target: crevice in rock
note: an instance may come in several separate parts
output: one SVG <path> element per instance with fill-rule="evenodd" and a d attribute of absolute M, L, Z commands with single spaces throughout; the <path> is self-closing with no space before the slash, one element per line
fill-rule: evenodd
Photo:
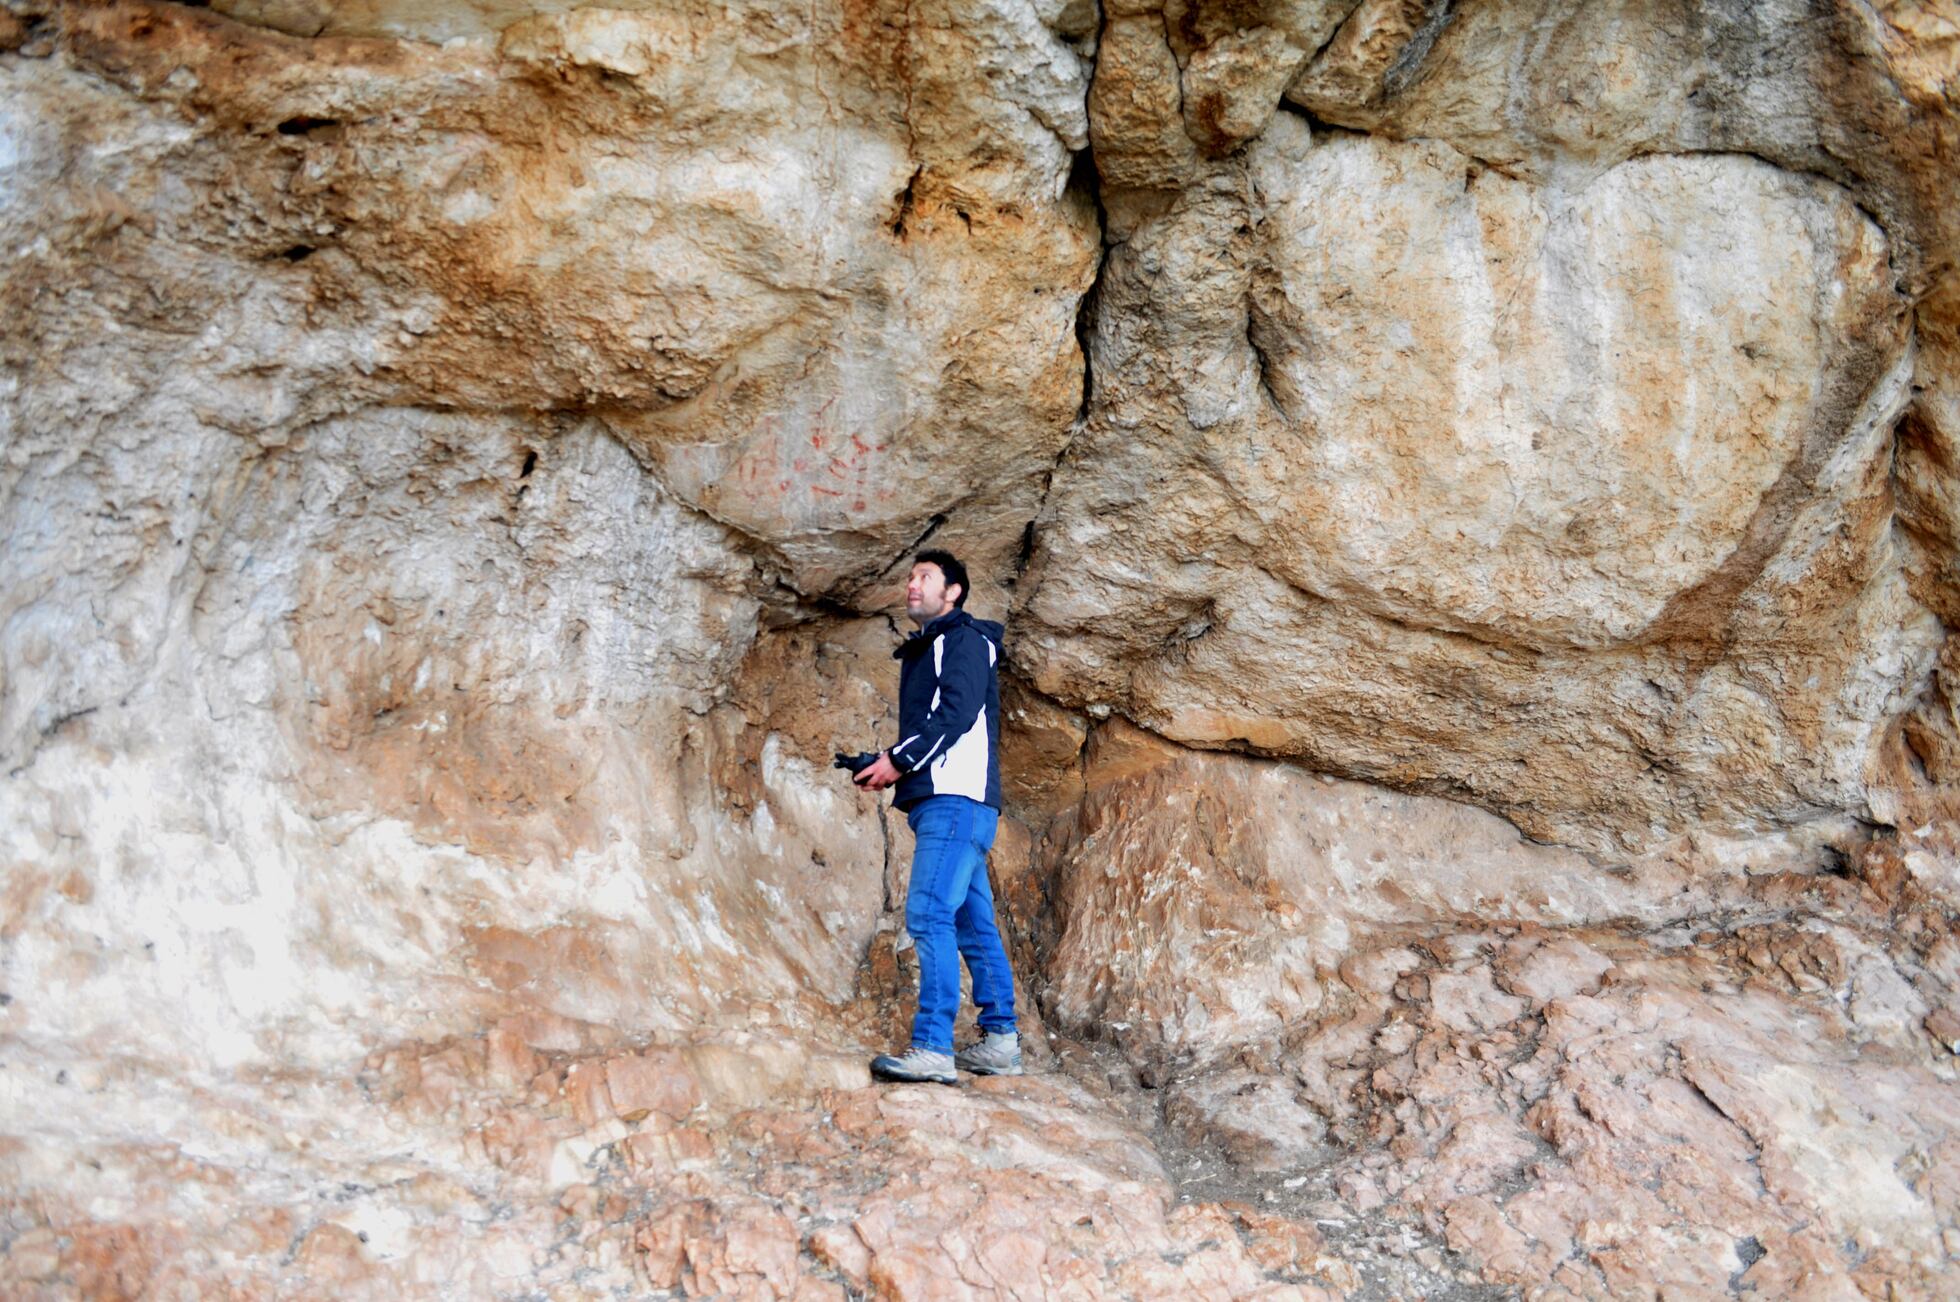
<path fill-rule="evenodd" d="M 1037 526 L 1045 513 L 1055 477 L 1090 418 L 1095 389 L 1092 340 L 1097 303 L 1111 245 L 1108 236 L 1109 225 L 1101 191 L 1101 181 L 1091 147 L 1075 152 L 1064 191 L 1084 197 L 1094 209 L 1098 239 L 1097 263 L 1089 284 L 1077 305 L 1074 328 L 1082 369 L 1080 402 L 1068 435 L 1048 468 L 1034 512 L 1026 522 L 1012 572 L 1003 585 L 1014 590 L 1037 548 Z"/>
<path fill-rule="evenodd" d="M 1316 137 L 1331 135 L 1366 136 L 1372 133 L 1362 128 L 1344 125 L 1330 121 L 1316 114 L 1305 106 L 1283 95 L 1278 104 L 1278 110 L 1300 119 L 1305 122 L 1312 134 Z"/>
<path fill-rule="evenodd" d="M 1281 400 L 1271 381 L 1272 368 L 1276 365 L 1259 338 L 1263 332 L 1252 304 L 1248 300 L 1245 339 L 1254 361 L 1255 376 L 1259 392 L 1272 411 L 1289 424 L 1295 423 L 1292 414 Z"/>
<path fill-rule="evenodd" d="M 1926 786 L 1934 786 L 1934 780 L 1928 765 L 1928 757 L 1915 742 L 1911 728 L 1901 730 L 1901 746 L 1903 755 L 1909 767 L 1909 773 L 1919 783 Z M 1905 709 L 1909 714 L 1925 696 L 1925 687 L 1930 683 L 1922 683 L 1921 691 Z"/>
<path fill-rule="evenodd" d="M 779 610 L 787 607 L 798 613 L 786 623 L 800 623 L 808 619 L 825 618 L 847 621 L 879 618 L 881 612 L 865 612 L 827 595 L 805 593 L 791 584 L 785 575 L 778 573 L 774 577 L 772 590 L 763 599 L 765 606 L 773 604 Z M 894 635 L 899 632 L 893 624 Z M 887 623 L 891 622 L 889 616 L 885 616 Z"/>
<path fill-rule="evenodd" d="M 1035 549 L 1036 541 L 1035 520 L 1031 519 L 1024 525 L 1012 572 L 1005 582 L 1005 586 L 1011 589 L 1015 587 L 1019 578 L 1031 560 Z"/>
<path fill-rule="evenodd" d="M 304 114 L 290 117 L 279 122 L 275 128 L 277 133 L 284 136 L 304 136 L 340 127 L 340 119 L 309 116 Z"/>
<path fill-rule="evenodd" d="M 1089 286 L 1078 304 L 1074 325 L 1074 332 L 1082 358 L 1082 391 L 1076 419 L 1078 427 L 1088 419 L 1094 394 L 1093 351 L 1091 345 L 1095 311 L 1109 250 L 1107 214 L 1102 199 L 1100 174 L 1090 148 L 1075 154 L 1067 181 L 1067 189 L 1085 197 L 1092 205 L 1096 220 L 1099 244 L 1097 264 Z"/>
<path fill-rule="evenodd" d="M 914 169 L 900 193 L 895 198 L 896 214 L 889 228 L 893 235 L 902 241 L 907 237 L 907 222 L 914 207 L 916 186 L 924 170 L 922 163 Z"/>
<path fill-rule="evenodd" d="M 39 731 L 42 738 L 50 738 L 56 735 L 68 724 L 98 712 L 100 705 L 89 705 L 63 713 L 41 727 Z"/>
<path fill-rule="evenodd" d="M 1382 92 L 1385 99 L 1398 96 L 1419 80 L 1424 70 L 1423 66 L 1436 41 L 1455 16 L 1454 0 L 1431 0 L 1431 7 L 1422 24 L 1412 35 L 1382 76 Z"/>
<path fill-rule="evenodd" d="M 944 513 L 935 513 L 930 519 L 926 528 L 908 545 L 902 549 L 894 559 L 879 568 L 876 573 L 881 575 L 892 571 L 904 563 L 907 557 L 914 555 L 932 538 L 947 521 L 949 517 Z"/>
<path fill-rule="evenodd" d="M 1174 39 L 1168 7 L 1158 10 L 1161 32 L 1166 48 L 1171 54 L 1179 74 L 1177 80 L 1179 95 L 1177 111 L 1180 122 L 1185 118 L 1185 95 L 1182 78 L 1188 59 L 1178 57 L 1178 42 Z"/>
<path fill-rule="evenodd" d="M 1747 1129 L 1711 1096 L 1694 1077 L 1677 1048 L 1670 1052 L 1668 1066 L 1671 1072 L 1679 1077 L 1693 1095 L 1704 1103 L 1714 1112 L 1748 1134 Z M 1735 925 L 1731 923 L 1723 929 L 1732 932 Z M 1755 1137 L 1750 1134 L 1751 1143 L 1755 1143 Z"/>

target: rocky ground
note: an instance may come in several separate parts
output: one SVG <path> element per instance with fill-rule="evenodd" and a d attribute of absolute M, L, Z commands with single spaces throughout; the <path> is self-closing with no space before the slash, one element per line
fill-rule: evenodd
<path fill-rule="evenodd" d="M 1088 1020 L 1057 1031 L 1054 984 L 1036 977 L 1026 1076 L 938 1086 L 872 1086 L 863 1062 L 905 1024 L 906 955 L 876 945 L 850 1004 L 756 1005 L 737 1023 L 654 1039 L 539 1013 L 502 1018 L 483 1034 L 382 1047 L 344 1075 L 275 1071 L 161 1078 L 144 1063 L 9 1049 L 8 1242 L 0 1264 L 11 1296 L 229 1296 L 1274 1297 L 1941 1296 L 1960 1262 L 1960 1125 L 1953 1054 L 1960 1032 L 1960 928 L 1906 867 L 1932 831 L 1872 843 L 1831 873 L 1770 871 L 1739 879 L 1660 923 L 1551 927 L 1536 923 L 1405 927 L 1353 948 L 1313 1012 L 1204 1055 L 1167 1054 L 1127 1023 Z M 1259 999 L 1258 971 L 1232 996 Z"/>

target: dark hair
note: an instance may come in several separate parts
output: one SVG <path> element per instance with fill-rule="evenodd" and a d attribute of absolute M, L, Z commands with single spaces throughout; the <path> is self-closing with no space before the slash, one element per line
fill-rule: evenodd
<path fill-rule="evenodd" d="M 967 570 L 961 562 L 948 551 L 934 549 L 922 551 L 915 556 L 915 564 L 930 563 L 940 568 L 947 586 L 958 585 L 960 593 L 954 602 L 956 608 L 963 607 L 970 590 Z"/>

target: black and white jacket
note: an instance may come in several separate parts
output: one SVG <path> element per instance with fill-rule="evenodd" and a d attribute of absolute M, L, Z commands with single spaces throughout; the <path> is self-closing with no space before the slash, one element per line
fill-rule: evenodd
<path fill-rule="evenodd" d="M 976 620 L 958 608 L 924 626 L 892 653 L 901 663 L 899 714 L 901 740 L 889 750 L 892 761 L 902 775 L 895 788 L 895 805 L 902 810 L 934 795 L 961 795 L 1000 809 L 1001 799 L 998 753 L 1000 708 L 997 669 L 1003 626 L 996 622 Z"/>

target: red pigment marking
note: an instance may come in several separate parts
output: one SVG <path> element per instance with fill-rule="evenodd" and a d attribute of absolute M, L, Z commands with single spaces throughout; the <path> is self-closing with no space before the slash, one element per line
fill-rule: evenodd
<path fill-rule="evenodd" d="M 842 497 L 843 495 L 841 491 L 833 489 L 820 485 L 812 485 L 811 488 L 813 492 L 833 497 Z"/>

